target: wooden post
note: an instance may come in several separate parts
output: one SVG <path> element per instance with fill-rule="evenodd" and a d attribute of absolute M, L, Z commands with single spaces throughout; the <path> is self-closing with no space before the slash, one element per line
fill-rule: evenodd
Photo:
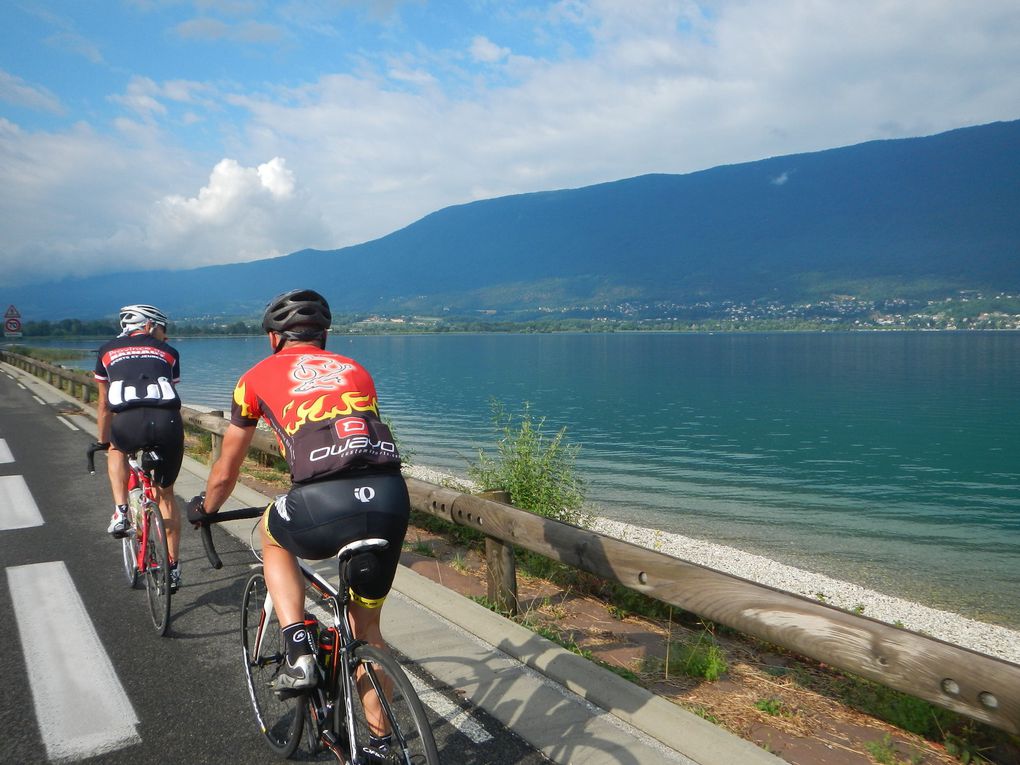
<path fill-rule="evenodd" d="M 221 455 L 222 451 L 223 436 L 219 433 L 211 432 L 211 445 L 210 464 L 211 464 L 218 460 Z M 222 418 L 224 414 L 222 410 L 215 410 L 208 413 L 211 415 Z"/>
<path fill-rule="evenodd" d="M 488 599 L 498 610 L 513 616 L 519 614 L 516 577 L 516 566 L 513 545 L 486 535 L 485 540 L 485 551 L 487 570 Z M 509 493 L 503 491 L 491 491 L 480 494 L 484 498 L 506 504 L 510 503 Z"/>

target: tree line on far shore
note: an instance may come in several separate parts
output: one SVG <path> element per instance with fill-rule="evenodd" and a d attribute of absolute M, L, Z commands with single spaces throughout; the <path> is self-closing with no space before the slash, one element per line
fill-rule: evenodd
<path fill-rule="evenodd" d="M 58 321 L 29 321 L 24 323 L 22 329 L 23 337 L 107 337 L 116 336 L 121 331 L 118 322 L 112 319 L 96 320 L 65 319 Z M 259 324 L 237 321 L 227 324 L 210 324 L 206 325 L 170 323 L 168 330 L 170 334 L 175 336 L 234 335 L 245 335 L 262 334 L 262 329 Z"/>

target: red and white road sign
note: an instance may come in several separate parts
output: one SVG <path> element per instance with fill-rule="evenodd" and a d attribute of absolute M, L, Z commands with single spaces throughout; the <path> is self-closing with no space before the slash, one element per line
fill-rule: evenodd
<path fill-rule="evenodd" d="M 21 314 L 13 304 L 9 306 L 4 315 L 4 319 L 21 319 Z"/>

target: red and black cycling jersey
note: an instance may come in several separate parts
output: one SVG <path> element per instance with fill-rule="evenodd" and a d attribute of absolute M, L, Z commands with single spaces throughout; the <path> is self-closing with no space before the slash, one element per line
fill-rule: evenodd
<path fill-rule="evenodd" d="M 233 395 L 231 422 L 239 427 L 252 427 L 263 417 L 274 431 L 295 483 L 301 483 L 361 467 L 400 468 L 400 457 L 389 427 L 380 419 L 375 385 L 369 373 L 359 364 L 351 359 L 307 345 L 286 347 L 254 366 L 239 379 Z"/>
<path fill-rule="evenodd" d="M 109 409 L 114 412 L 141 406 L 180 409 L 181 402 L 175 386 L 180 380 L 180 364 L 178 351 L 168 344 L 142 332 L 116 338 L 106 343 L 99 349 L 94 373 L 96 381 L 109 382 L 108 397 Z"/>

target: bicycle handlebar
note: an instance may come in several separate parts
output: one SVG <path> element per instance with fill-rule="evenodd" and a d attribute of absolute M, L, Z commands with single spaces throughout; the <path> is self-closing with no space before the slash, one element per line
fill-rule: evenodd
<path fill-rule="evenodd" d="M 94 458 L 94 454 L 98 451 L 106 451 L 110 447 L 109 443 L 94 442 L 87 448 L 87 454 L 88 470 L 91 475 L 95 475 Z"/>
<path fill-rule="evenodd" d="M 266 509 L 262 506 L 255 506 L 219 512 L 205 515 L 197 523 L 202 539 L 206 554 L 212 568 L 218 570 L 222 568 L 222 562 L 215 548 L 209 525 L 228 521 L 248 519 L 259 517 Z"/>

